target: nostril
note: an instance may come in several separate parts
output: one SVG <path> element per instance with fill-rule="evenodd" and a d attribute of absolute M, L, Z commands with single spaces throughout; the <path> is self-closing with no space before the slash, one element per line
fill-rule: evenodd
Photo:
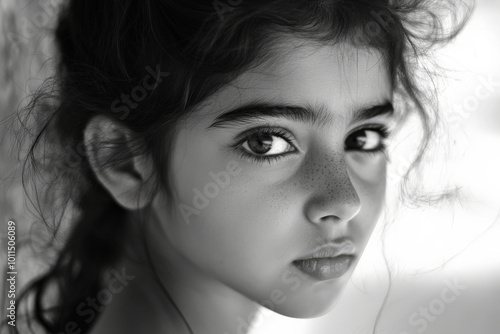
<path fill-rule="evenodd" d="M 332 224 L 333 225 L 338 225 L 346 221 L 344 220 L 339 217 L 335 215 L 328 215 L 330 216 L 325 216 L 320 218 L 318 223 L 322 225 Z"/>

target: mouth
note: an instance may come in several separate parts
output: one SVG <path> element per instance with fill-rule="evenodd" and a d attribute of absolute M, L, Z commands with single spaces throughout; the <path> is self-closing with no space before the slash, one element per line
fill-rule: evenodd
<path fill-rule="evenodd" d="M 318 248 L 311 254 L 302 259 L 300 259 L 293 261 L 293 265 L 301 271 L 317 280 L 323 281 L 333 279 L 340 278 L 348 272 L 355 258 L 355 251 L 354 246 L 350 241 L 339 245 L 329 244 Z"/>

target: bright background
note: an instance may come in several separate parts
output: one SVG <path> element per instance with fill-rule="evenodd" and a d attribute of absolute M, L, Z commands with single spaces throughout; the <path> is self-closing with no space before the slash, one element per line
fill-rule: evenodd
<path fill-rule="evenodd" d="M 500 204 L 500 0 L 478 0 L 476 10 L 469 24 L 456 41 L 436 53 L 437 61 L 446 70 L 438 81 L 441 109 L 449 130 L 449 144 L 436 145 L 434 158 L 427 163 L 427 174 L 421 179 L 424 185 L 453 184 L 460 186 L 459 200 L 436 208 L 425 207 L 401 210 L 389 225 L 380 224 L 369 245 L 361 262 L 337 305 L 329 314 L 314 320 L 300 320 L 277 316 L 267 316 L 250 329 L 252 334 L 269 333 L 371 333 L 388 288 L 388 266 L 392 281 L 390 293 L 377 323 L 376 333 L 386 334 L 441 333 L 468 334 L 500 334 L 500 223 L 497 219 Z M 42 69 L 42 64 L 51 56 L 52 42 L 47 32 L 55 18 L 54 6 L 58 0 L 0 0 L 0 120 L 12 115 L 26 93 L 37 86 L 45 76 L 50 64 Z M 26 211 L 20 181 L 10 176 L 18 175 L 17 147 L 7 121 L 0 123 L 0 225 L 14 218 L 20 231 L 27 230 L 34 218 Z M 406 159 L 410 137 L 393 149 L 400 159 L 390 165 L 389 175 L 398 177 Z M 31 259 L 20 253 L 17 261 L 26 270 L 19 277 L 24 283 L 36 267 Z M 453 281 L 460 287 L 453 302 L 443 303 L 442 291 Z M 0 256 L 5 249 L 5 228 L 0 229 Z M 395 192 L 389 188 L 388 203 Z M 5 299 L 3 288 L 0 292 L 0 301 Z M 388 265 L 381 253 L 384 246 Z M 423 314 L 426 308 L 428 312 L 427 320 Z"/>

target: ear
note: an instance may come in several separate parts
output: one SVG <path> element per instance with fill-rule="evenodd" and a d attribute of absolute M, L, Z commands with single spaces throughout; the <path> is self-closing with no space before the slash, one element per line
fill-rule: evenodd
<path fill-rule="evenodd" d="M 153 173 L 150 158 L 143 155 L 138 156 L 133 154 L 131 148 L 132 131 L 126 127 L 107 117 L 101 116 L 96 116 L 91 119 L 84 130 L 84 143 L 89 164 L 99 181 L 115 200 L 119 204 L 123 207 L 130 210 L 134 210 L 142 208 L 149 204 L 152 199 L 151 192 L 153 188 L 151 180 Z M 119 155 L 119 160 L 115 163 L 112 161 Z M 114 145 L 117 141 L 121 145 Z"/>

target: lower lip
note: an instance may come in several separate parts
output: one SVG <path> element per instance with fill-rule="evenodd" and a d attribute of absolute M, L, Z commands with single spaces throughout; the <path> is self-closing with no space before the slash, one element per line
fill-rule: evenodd
<path fill-rule="evenodd" d="M 303 260 L 299 260 L 292 262 L 296 267 L 303 272 L 316 279 L 321 281 L 338 278 L 344 275 L 349 269 L 353 260 L 353 255 L 342 255 L 337 257 L 329 258 L 318 258 Z"/>

